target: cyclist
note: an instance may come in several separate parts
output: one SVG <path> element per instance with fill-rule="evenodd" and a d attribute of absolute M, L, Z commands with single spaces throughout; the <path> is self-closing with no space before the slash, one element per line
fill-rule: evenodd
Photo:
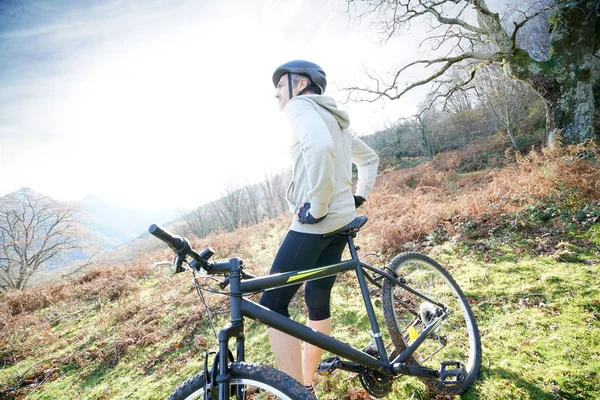
<path fill-rule="evenodd" d="M 330 233 L 352 222 L 357 216 L 355 211 L 367 198 L 374 185 L 379 160 L 374 151 L 348 131 L 349 119 L 347 112 L 339 109 L 332 98 L 324 95 L 327 83 L 325 71 L 315 63 L 301 60 L 294 60 L 277 67 L 272 77 L 280 110 L 284 112 L 291 126 L 292 140 L 290 151 L 293 163 L 292 178 L 286 197 L 294 218 L 288 232 L 275 257 L 270 274 L 313 268 L 340 262 L 346 244 L 345 240 L 334 236 L 323 237 L 323 234 Z M 303 356 L 300 341 L 282 332 L 269 328 L 269 339 L 279 368 L 312 390 L 313 377 L 324 350 L 306 343 Z M 307 282 L 305 289 L 305 299 L 308 310 L 308 327 L 329 335 L 331 331 L 330 310 L 330 294 L 336 276 Z M 264 292 L 260 300 L 260 304 L 289 318 L 288 304 L 301 285 L 295 285 Z M 356 193 L 352 195 L 352 162 L 358 167 L 358 178 Z"/>

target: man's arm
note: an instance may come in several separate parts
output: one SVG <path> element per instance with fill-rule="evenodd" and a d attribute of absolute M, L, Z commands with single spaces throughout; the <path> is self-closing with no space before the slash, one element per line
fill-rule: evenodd
<path fill-rule="evenodd" d="M 356 136 L 352 136 L 352 162 L 357 165 L 358 173 L 358 178 L 357 187 L 355 195 L 367 199 L 369 194 L 373 188 L 378 169 L 379 159 L 376 153 L 372 149 Z"/>
<path fill-rule="evenodd" d="M 307 172 L 308 182 L 310 187 L 307 200 L 310 204 L 310 214 L 317 219 L 325 216 L 328 211 L 328 204 L 333 193 L 335 158 L 335 150 L 333 140 L 325 123 L 314 106 L 310 101 L 297 97 L 288 103 L 284 111 L 292 127 L 292 132 L 298 139 L 301 145 L 302 154 Z"/>

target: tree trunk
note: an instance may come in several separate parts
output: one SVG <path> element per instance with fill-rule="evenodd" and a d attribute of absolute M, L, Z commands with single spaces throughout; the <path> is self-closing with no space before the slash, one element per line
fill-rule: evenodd
<path fill-rule="evenodd" d="M 594 98 L 593 87 L 598 79 L 598 63 L 594 62 L 594 56 L 600 45 L 600 24 L 598 18 L 600 3 L 592 0 L 583 0 L 576 2 L 563 1 L 559 1 L 560 9 L 551 19 L 552 25 L 550 56 L 546 61 L 540 62 L 533 59 L 524 50 L 516 49 L 504 60 L 504 68 L 508 75 L 531 85 L 545 101 L 547 110 L 547 130 L 561 129 L 564 143 L 580 143 L 591 139 L 598 140 L 594 119 L 597 114 L 599 106 Z"/>
<path fill-rule="evenodd" d="M 515 150 L 519 150 L 516 140 L 513 134 L 512 133 L 510 128 L 507 128 L 507 132 L 513 146 Z"/>

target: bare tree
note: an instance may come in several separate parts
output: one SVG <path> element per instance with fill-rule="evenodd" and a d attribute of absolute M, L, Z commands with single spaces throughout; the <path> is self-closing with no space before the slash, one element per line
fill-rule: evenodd
<path fill-rule="evenodd" d="M 76 210 L 72 207 L 57 202 L 47 197 L 35 193 L 27 189 L 24 189 L 0 199 L 0 290 L 22 289 L 26 287 L 30 278 L 46 263 L 59 260 L 62 255 L 77 248 L 75 231 L 77 226 L 75 219 Z"/>
<path fill-rule="evenodd" d="M 280 210 L 280 214 L 283 214 L 288 211 L 289 207 L 287 200 L 288 187 L 290 188 L 292 172 L 290 168 L 283 171 L 279 174 L 276 177 L 274 184 L 278 208 Z"/>
<path fill-rule="evenodd" d="M 260 187 L 263 195 L 263 199 L 265 208 L 265 212 L 268 218 L 272 218 L 278 214 L 278 211 L 276 205 L 276 196 L 274 191 L 273 182 L 274 174 L 266 174 L 264 180 L 260 183 Z"/>
<path fill-rule="evenodd" d="M 426 159 L 431 160 L 435 154 L 435 150 L 433 145 L 432 134 L 433 133 L 428 124 L 426 118 L 423 114 L 419 114 L 414 120 L 412 124 L 413 128 L 416 132 L 421 144 Z"/>
<path fill-rule="evenodd" d="M 76 274 L 79 273 L 85 272 L 95 265 L 97 261 L 95 259 L 101 252 L 101 250 L 96 250 L 95 252 L 90 255 L 86 261 L 79 263 L 80 264 L 74 267 L 70 272 L 63 274 L 61 274 L 61 278 L 65 278 Z"/>
<path fill-rule="evenodd" d="M 433 138 L 434 134 L 432 127 L 433 118 L 430 112 L 423 110 L 410 122 L 410 126 L 414 134 L 418 141 L 423 153 L 427 160 L 431 160 L 435 154 L 435 147 Z"/>
<path fill-rule="evenodd" d="M 260 187 L 262 191 L 264 201 L 267 215 L 271 217 L 285 213 L 288 208 L 286 197 L 287 186 L 287 182 L 289 178 L 289 172 L 285 171 L 278 174 L 266 174 L 263 182 L 261 182 Z"/>
<path fill-rule="evenodd" d="M 456 114 L 467 111 L 472 110 L 474 101 L 473 98 L 472 87 L 467 85 L 458 90 L 453 91 L 452 94 L 445 99 L 444 105 L 443 109 L 453 114 Z M 449 78 L 442 84 L 440 88 L 443 92 L 451 89 L 465 80 L 469 74 L 469 72 L 462 68 L 452 68 L 449 72 Z"/>
<path fill-rule="evenodd" d="M 518 81 L 509 79 L 497 68 L 490 66 L 484 70 L 479 75 L 476 86 L 478 96 L 483 104 L 487 107 L 494 119 L 498 121 L 503 129 L 506 131 L 514 148 L 518 150 L 518 145 L 515 137 L 517 126 L 529 115 L 529 104 L 534 101 L 536 96 L 529 87 Z"/>
<path fill-rule="evenodd" d="M 258 223 L 262 218 L 261 206 L 260 185 L 248 184 L 243 188 L 244 196 L 244 207 L 246 219 L 247 219 L 249 224 L 253 225 Z"/>
<path fill-rule="evenodd" d="M 222 197 L 214 203 L 214 209 L 220 224 L 226 231 L 232 231 L 238 228 L 241 224 L 243 216 L 244 196 L 244 192 L 239 186 L 234 184 L 230 181 L 225 188 Z"/>
<path fill-rule="evenodd" d="M 376 151 L 382 163 L 392 162 L 393 163 L 401 161 L 402 157 L 409 156 L 415 156 L 419 152 L 415 152 L 413 147 L 407 138 L 409 129 L 409 123 L 405 121 L 388 122 L 385 127 L 374 134 L 365 136 L 361 138 L 367 144 Z"/>
<path fill-rule="evenodd" d="M 207 206 L 201 206 L 189 212 L 182 213 L 183 218 L 186 223 L 188 228 L 192 234 L 200 238 L 204 237 L 211 233 L 214 229 L 214 220 L 213 215 L 210 214 Z"/>
<path fill-rule="evenodd" d="M 413 61 L 396 71 L 389 82 L 369 74 L 375 83 L 370 87 L 347 87 L 349 99 L 368 101 L 374 101 L 380 98 L 397 99 L 415 87 L 432 84 L 441 97 L 447 97 L 469 84 L 482 67 L 492 64 L 499 65 L 509 77 L 520 80 L 530 85 L 545 101 L 547 112 L 547 130 L 561 129 L 566 142 L 582 142 L 595 137 L 594 119 L 600 108 L 594 97 L 593 87 L 599 83 L 600 65 L 597 61 L 597 54 L 600 49 L 600 3 L 596 0 L 557 0 L 548 6 L 548 1 L 531 3 L 521 2 L 520 9 L 514 11 L 511 28 L 505 28 L 499 14 L 490 10 L 485 0 L 371 0 L 359 1 L 347 0 L 363 15 L 369 14 L 374 15 L 386 39 L 400 34 L 418 20 L 430 19 L 433 23 L 430 35 L 426 40 L 437 55 L 427 59 Z M 522 28 L 541 14 L 553 16 L 548 20 L 551 32 L 547 60 L 537 60 L 518 44 L 517 38 Z M 468 68 L 470 72 L 466 79 L 447 89 L 441 90 L 445 75 L 452 67 L 458 65 Z M 433 69 L 427 77 L 406 86 L 402 84 L 401 74 L 414 65 Z"/>

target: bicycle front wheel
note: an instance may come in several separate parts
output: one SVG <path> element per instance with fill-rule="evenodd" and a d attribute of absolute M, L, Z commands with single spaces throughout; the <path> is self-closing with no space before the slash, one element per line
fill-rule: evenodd
<path fill-rule="evenodd" d="M 392 260 L 388 268 L 405 280 L 407 286 L 437 303 L 445 306 L 446 317 L 441 324 L 416 350 L 409 362 L 440 371 L 441 363 L 445 361 L 456 361 L 463 364 L 467 376 L 457 385 L 446 385 L 439 380 L 422 379 L 427 387 L 437 392 L 454 393 L 462 393 L 471 385 L 478 375 L 481 364 L 481 344 L 478 329 L 471 309 L 463 293 L 455 281 L 443 267 L 432 259 L 419 253 L 405 253 L 397 256 Z M 441 314 L 441 308 L 408 291 L 397 285 L 389 279 L 385 279 L 382 289 L 382 301 L 385 322 L 394 345 L 400 352 L 415 341 L 419 334 Z"/>
<path fill-rule="evenodd" d="M 230 388 L 231 398 L 238 400 L 254 400 L 271 399 L 294 400 L 299 399 L 316 400 L 315 396 L 308 391 L 303 385 L 284 373 L 273 368 L 257 364 L 241 362 L 229 364 L 229 372 L 231 377 Z M 204 373 L 200 373 L 189 379 L 172 393 L 168 400 L 219 400 L 217 388 L 211 388 L 211 382 L 206 380 Z"/>

